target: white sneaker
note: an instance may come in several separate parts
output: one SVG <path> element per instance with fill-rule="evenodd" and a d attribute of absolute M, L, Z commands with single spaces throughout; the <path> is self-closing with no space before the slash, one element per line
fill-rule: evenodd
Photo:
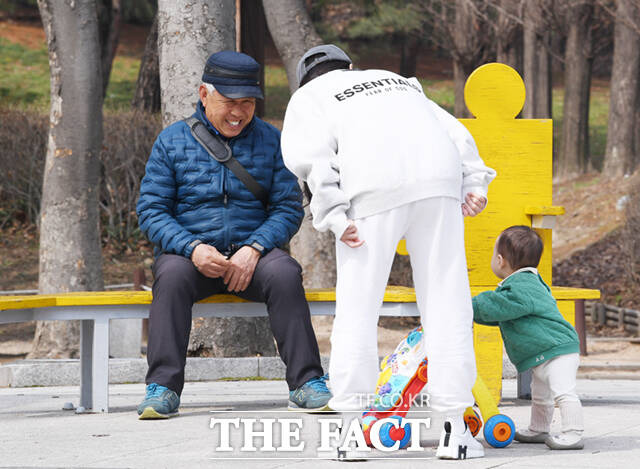
<path fill-rule="evenodd" d="M 519 442 L 524 443 L 545 443 L 545 440 L 550 436 L 548 432 L 536 432 L 528 429 L 524 429 L 519 431 L 516 431 L 514 439 Z"/>
<path fill-rule="evenodd" d="M 569 450 L 584 449 L 584 444 L 582 438 L 582 432 L 574 431 L 568 431 L 559 434 L 547 437 L 545 443 L 548 447 L 554 450 Z"/>
<path fill-rule="evenodd" d="M 444 426 L 436 453 L 437 458 L 442 459 L 467 459 L 484 457 L 484 448 L 482 444 L 474 438 L 465 423 L 465 430 L 463 434 L 452 433 L 452 425 L 450 421 L 446 419 Z"/>

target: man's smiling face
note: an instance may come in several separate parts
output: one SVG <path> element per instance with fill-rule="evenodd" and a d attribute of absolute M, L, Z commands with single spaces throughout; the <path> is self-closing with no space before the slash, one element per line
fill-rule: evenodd
<path fill-rule="evenodd" d="M 228 138 L 234 137 L 240 134 L 243 129 L 250 123 L 255 113 L 256 99 L 252 97 L 233 99 L 225 97 L 216 90 L 212 93 L 208 93 L 206 87 L 202 86 L 199 91 L 202 102 L 205 108 L 205 113 L 208 119 L 221 134 Z"/>

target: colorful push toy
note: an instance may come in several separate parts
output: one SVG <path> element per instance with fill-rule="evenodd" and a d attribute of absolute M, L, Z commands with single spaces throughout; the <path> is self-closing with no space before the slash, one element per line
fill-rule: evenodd
<path fill-rule="evenodd" d="M 375 422 L 387 418 L 397 419 L 399 423 L 397 427 L 388 422 L 379 427 L 380 442 L 389 448 L 399 441 L 399 447 L 404 448 L 410 443 L 411 427 L 403 421 L 412 404 L 427 382 L 427 363 L 422 338 L 423 332 L 422 327 L 417 327 L 404 338 L 392 353 L 384 358 L 380 365 L 381 369 L 376 388 L 376 396 L 371 408 L 363 413 L 362 424 L 366 443 L 371 446 L 370 432 Z M 465 412 L 464 419 L 472 434 L 476 437 L 485 420 L 484 433 L 485 441 L 494 447 L 501 448 L 510 444 L 515 434 L 515 425 L 509 417 L 501 414 L 482 379 L 478 376 L 472 391 L 482 417 L 470 406 Z"/>

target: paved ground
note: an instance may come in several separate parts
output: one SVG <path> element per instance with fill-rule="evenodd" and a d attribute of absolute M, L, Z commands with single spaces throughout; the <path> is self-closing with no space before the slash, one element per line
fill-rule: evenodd
<path fill-rule="evenodd" d="M 437 443 L 441 419 L 435 415 L 414 413 L 413 417 L 432 416 L 432 429 L 422 432 L 421 445 L 427 449 L 420 453 L 396 452 L 386 454 L 374 451 L 369 462 L 341 462 L 318 459 L 316 450 L 320 440 L 320 419 L 342 418 L 338 415 L 311 415 L 286 412 L 286 384 L 282 381 L 251 381 L 186 383 L 180 417 L 166 421 L 138 421 L 133 411 L 143 394 L 143 386 L 138 384 L 114 385 L 110 387 L 112 412 L 108 414 L 78 414 L 61 410 L 65 402 L 78 402 L 78 387 L 0 388 L 0 467 L 148 467 L 283 468 L 366 466 L 403 467 L 479 467 L 524 468 L 529 467 L 568 468 L 639 467 L 640 460 L 640 382 L 629 380 L 579 380 L 578 390 L 583 400 L 585 419 L 585 449 L 580 451 L 550 451 L 545 445 L 525 445 L 514 443 L 503 449 L 487 448 L 483 459 L 454 462 L 436 460 L 434 447 Z M 210 429 L 211 418 L 302 418 L 300 440 L 306 444 L 303 452 L 241 452 L 243 436 L 241 431 L 231 428 L 231 453 L 215 452 L 221 437 L 219 426 Z M 528 402 L 516 400 L 516 380 L 504 380 L 502 412 L 513 418 L 517 426 L 527 425 L 528 417 Z M 261 458 L 256 462 L 239 458 Z M 260 447 L 262 440 L 257 438 L 255 445 Z M 558 425 L 556 411 L 555 430 Z"/>

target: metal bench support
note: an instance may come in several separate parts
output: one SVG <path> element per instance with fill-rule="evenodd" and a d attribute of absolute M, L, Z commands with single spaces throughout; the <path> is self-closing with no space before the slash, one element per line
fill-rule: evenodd
<path fill-rule="evenodd" d="M 108 412 L 109 354 L 109 317 L 105 317 L 92 320 L 82 320 L 81 335 L 80 365 L 81 369 L 80 396 L 80 405 L 86 409 L 96 412 Z"/>
<path fill-rule="evenodd" d="M 94 320 L 81 320 L 81 326 L 80 349 L 80 406 L 90 410 L 93 406 L 92 393 L 92 371 L 93 363 L 92 359 L 93 351 Z"/>

